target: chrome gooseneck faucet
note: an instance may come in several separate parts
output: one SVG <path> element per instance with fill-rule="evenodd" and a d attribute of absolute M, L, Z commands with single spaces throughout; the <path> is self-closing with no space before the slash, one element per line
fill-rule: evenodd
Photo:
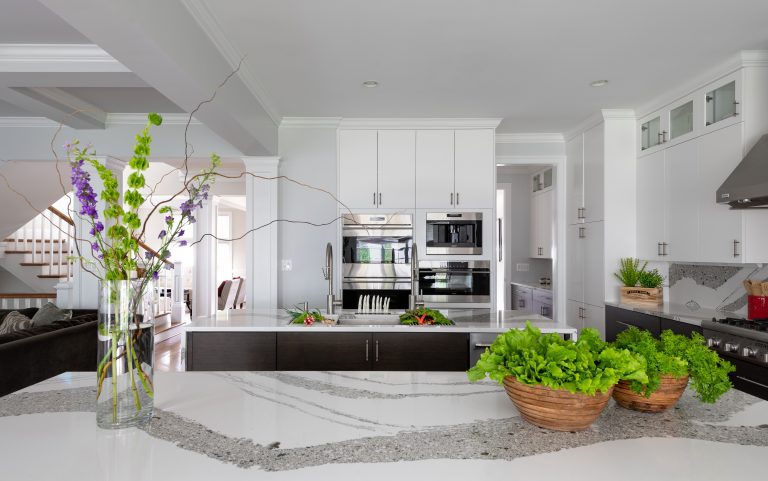
<path fill-rule="evenodd" d="M 323 274 L 325 279 L 328 280 L 328 291 L 326 303 L 326 310 L 327 314 L 335 314 L 335 308 L 342 305 L 341 300 L 336 300 L 333 290 L 334 289 L 333 280 L 333 253 L 332 244 L 329 242 L 326 247 L 326 264 L 323 268 Z"/>
<path fill-rule="evenodd" d="M 412 246 L 411 265 L 411 293 L 409 296 L 408 310 L 414 310 L 424 306 L 424 302 L 419 300 L 419 283 L 418 260 L 417 246 L 414 242 Z"/>

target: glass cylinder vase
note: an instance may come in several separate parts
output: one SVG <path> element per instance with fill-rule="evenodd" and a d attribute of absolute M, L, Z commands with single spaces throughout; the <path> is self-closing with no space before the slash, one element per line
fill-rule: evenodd
<path fill-rule="evenodd" d="M 153 284 L 145 279 L 134 280 L 100 281 L 99 288 L 98 327 L 97 404 L 97 423 L 100 428 L 114 429 L 144 425 L 150 421 L 153 410 L 153 360 L 154 338 Z"/>

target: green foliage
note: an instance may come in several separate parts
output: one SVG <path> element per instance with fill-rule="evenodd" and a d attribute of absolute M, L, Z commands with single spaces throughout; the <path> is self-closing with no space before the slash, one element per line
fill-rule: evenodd
<path fill-rule="evenodd" d="M 635 327 L 631 327 L 618 335 L 614 344 L 617 348 L 627 349 L 644 357 L 646 361 L 646 372 L 648 379 L 646 383 L 631 381 L 631 389 L 637 393 L 649 396 L 659 388 L 661 375 L 670 375 L 676 377 L 682 377 L 688 375 L 688 363 L 676 355 L 667 353 L 662 350 L 661 342 L 648 331 L 639 329 Z"/>
<path fill-rule="evenodd" d="M 647 288 L 656 288 L 661 287 L 665 279 L 664 276 L 659 273 L 657 269 L 652 270 L 648 271 L 642 270 L 638 275 L 638 280 L 640 287 Z"/>
<path fill-rule="evenodd" d="M 622 258 L 620 261 L 620 268 L 618 272 L 613 275 L 626 287 L 636 287 L 640 279 L 640 274 L 646 270 L 647 262 L 643 263 L 642 267 L 640 267 L 640 260 L 633 258 Z"/>
<path fill-rule="evenodd" d="M 696 331 L 689 337 L 675 334 L 669 330 L 661 333 L 660 341 L 663 352 L 670 354 L 676 354 L 687 362 L 693 389 L 697 392 L 697 396 L 705 403 L 713 403 L 732 387 L 728 374 L 735 371 L 735 367 L 729 362 L 723 359 L 714 351 L 707 348 L 704 337 Z"/>
<path fill-rule="evenodd" d="M 584 329 L 576 342 L 563 340 L 558 334 L 543 334 L 528 322 L 523 330 L 511 330 L 498 336 L 490 347 L 481 356 L 477 364 L 468 371 L 470 381 L 477 381 L 488 377 L 500 383 L 507 376 L 512 376 L 524 384 L 533 385 L 540 384 L 555 389 L 564 389 L 570 392 L 594 395 L 598 392 L 606 392 L 619 381 L 625 379 L 646 383 L 645 361 L 642 357 L 627 350 L 613 347 L 602 341 L 595 329 Z"/>
<path fill-rule="evenodd" d="M 403 325 L 452 325 L 453 321 L 447 318 L 438 310 L 422 307 L 422 308 L 407 311 L 400 316 L 400 323 Z"/>
<path fill-rule="evenodd" d="M 292 317 L 291 324 L 305 324 L 310 325 L 316 322 L 321 322 L 327 319 L 317 310 L 312 311 L 299 309 L 295 310 L 290 310 L 286 309 L 286 312 Z"/>

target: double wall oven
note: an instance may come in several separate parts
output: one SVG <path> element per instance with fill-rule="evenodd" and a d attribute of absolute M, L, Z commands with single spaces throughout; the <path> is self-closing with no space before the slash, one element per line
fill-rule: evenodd
<path fill-rule="evenodd" d="M 390 309 L 407 309 L 411 285 L 410 271 L 413 241 L 413 219 L 411 214 L 357 214 L 343 216 L 342 233 L 342 303 L 344 309 L 353 309 L 357 307 L 359 297 L 365 295 L 386 297 L 390 298 Z"/>

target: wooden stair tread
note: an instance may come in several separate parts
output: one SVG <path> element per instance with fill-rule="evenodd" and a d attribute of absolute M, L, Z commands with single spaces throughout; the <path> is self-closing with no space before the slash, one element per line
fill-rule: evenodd
<path fill-rule="evenodd" d="M 33 251 L 29 250 L 5 250 L 4 252 L 7 254 L 33 254 Z M 48 250 L 42 251 L 36 250 L 35 253 L 40 254 L 57 254 L 60 252 L 57 250 L 52 251 Z M 66 254 L 68 252 L 66 251 L 62 251 L 62 254 Z"/>
<path fill-rule="evenodd" d="M 34 242 L 38 243 L 42 242 L 47 243 L 53 242 L 56 243 L 63 242 L 67 242 L 67 240 L 65 239 L 52 239 L 54 240 L 46 239 L 39 239 L 34 241 Z M 33 240 L 34 239 L 20 239 L 7 238 L 2 242 L 33 242 Z"/>
<path fill-rule="evenodd" d="M 63 275 L 55 274 L 41 274 L 36 276 L 39 278 L 44 279 L 61 279 L 66 278 L 69 276 L 66 274 L 61 274 Z"/>

